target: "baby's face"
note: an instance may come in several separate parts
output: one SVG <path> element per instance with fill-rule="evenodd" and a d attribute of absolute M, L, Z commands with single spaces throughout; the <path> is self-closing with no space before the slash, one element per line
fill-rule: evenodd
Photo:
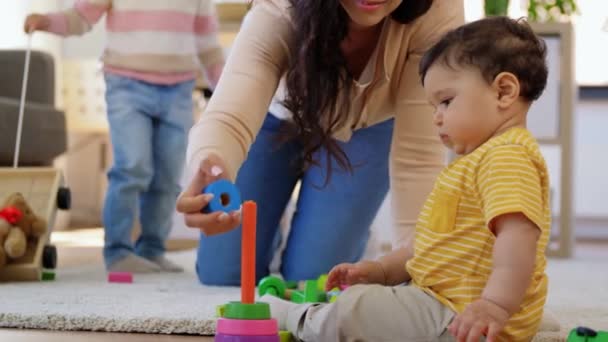
<path fill-rule="evenodd" d="M 454 68 L 449 67 L 439 62 L 432 65 L 427 72 L 424 82 L 424 88 L 428 100 L 435 108 L 433 115 L 434 124 L 438 127 L 438 134 L 443 143 L 457 154 L 462 155 L 470 153 L 486 141 L 492 137 L 501 123 L 497 104 L 498 94 L 492 86 L 482 78 L 481 74 L 477 69 L 460 67 Z"/>

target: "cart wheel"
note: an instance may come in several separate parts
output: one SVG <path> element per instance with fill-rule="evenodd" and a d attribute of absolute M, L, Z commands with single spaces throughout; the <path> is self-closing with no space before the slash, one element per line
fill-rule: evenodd
<path fill-rule="evenodd" d="M 53 245 L 45 245 L 44 247 L 42 259 L 42 264 L 43 268 L 50 269 L 55 269 L 57 264 L 57 250 L 55 246 Z"/>
<path fill-rule="evenodd" d="M 69 188 L 65 187 L 61 187 L 58 189 L 57 196 L 57 205 L 59 209 L 64 210 L 69 210 L 71 206 L 71 193 Z"/>

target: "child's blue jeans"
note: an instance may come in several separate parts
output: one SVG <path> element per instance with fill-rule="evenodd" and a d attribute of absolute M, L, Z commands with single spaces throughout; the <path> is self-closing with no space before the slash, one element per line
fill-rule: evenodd
<path fill-rule="evenodd" d="M 388 190 L 389 184 L 388 160 L 394 120 L 388 121 L 356 131 L 349 142 L 340 144 L 354 167 L 354 172 L 350 174 L 337 168 L 335 160 L 331 162 L 334 169 L 329 185 L 324 187 L 327 163 L 324 149 L 314 157 L 321 165 L 311 167 L 302 174 L 298 158 L 303 150 L 296 141 L 279 144 L 278 140 L 281 121 L 269 113 L 251 149 L 245 162 L 239 171 L 236 182 L 241 192 L 243 200 L 255 200 L 258 206 L 256 280 L 269 274 L 269 265 L 280 240 L 279 222 L 297 182 L 301 180 L 301 188 L 285 251 L 282 257 L 281 273 L 288 280 L 314 279 L 338 263 L 357 261 L 363 254 L 369 235 L 369 228 Z M 196 268 L 201 283 L 212 285 L 240 285 L 240 252 L 241 228 L 230 232 L 210 237 L 201 236 Z"/>
<path fill-rule="evenodd" d="M 103 212 L 103 220 L 105 227 L 104 259 L 107 266 L 133 252 L 142 257 L 153 258 L 163 254 L 165 241 L 169 233 L 176 200 L 180 190 L 179 183 L 184 162 L 188 131 L 192 124 L 193 116 L 192 93 L 194 81 L 188 81 L 172 85 L 158 85 L 113 74 L 106 73 L 106 100 L 114 163 L 108 173 L 108 185 Z M 131 239 L 132 228 L 138 212 L 141 229 L 141 233 L 134 246 Z"/>

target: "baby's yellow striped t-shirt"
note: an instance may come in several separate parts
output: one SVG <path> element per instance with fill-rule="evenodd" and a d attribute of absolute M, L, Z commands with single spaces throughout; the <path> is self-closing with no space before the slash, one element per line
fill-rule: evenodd
<path fill-rule="evenodd" d="M 441 172 L 420 214 L 416 228 L 414 257 L 405 265 L 414 285 L 419 287 L 456 312 L 461 313 L 467 305 L 480 298 L 492 270 L 492 256 L 495 236 L 489 227 L 492 220 L 500 215 L 519 212 L 535 223 L 541 232 L 537 245 L 535 268 L 532 281 L 527 290 L 520 311 L 512 316 L 500 337 L 508 341 L 529 340 L 535 335 L 540 324 L 547 293 L 546 259 L 545 253 L 550 231 L 549 178 L 547 168 L 536 140 L 528 130 L 521 128 L 512 128 L 504 133 L 490 139 L 471 153 L 461 157 L 453 162 Z"/>

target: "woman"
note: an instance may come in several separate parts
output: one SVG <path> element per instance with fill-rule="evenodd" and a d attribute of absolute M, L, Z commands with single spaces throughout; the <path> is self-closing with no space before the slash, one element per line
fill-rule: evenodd
<path fill-rule="evenodd" d="M 257 0 L 248 14 L 235 41 L 219 84 L 201 119 L 190 132 L 188 157 L 191 182 L 178 201 L 177 210 L 185 214 L 186 225 L 200 229 L 202 233 L 196 269 L 201 283 L 213 285 L 238 285 L 240 281 L 240 229 L 233 230 L 239 223 L 239 212 L 200 214 L 210 199 L 200 194 L 202 187 L 219 178 L 235 179 L 245 199 L 258 201 L 257 277 L 265 276 L 276 246 L 279 221 L 297 180 L 302 183 L 290 234 L 282 261 L 281 273 L 289 281 L 315 278 L 339 262 L 353 262 L 362 255 L 369 233 L 369 227 L 389 187 L 388 167 L 390 158 L 390 177 L 399 245 L 411 237 L 416 217 L 444 160 L 444 151 L 431 122 L 433 109 L 426 101 L 417 72 L 420 56 L 444 32 L 464 22 L 462 0 Z"/>

